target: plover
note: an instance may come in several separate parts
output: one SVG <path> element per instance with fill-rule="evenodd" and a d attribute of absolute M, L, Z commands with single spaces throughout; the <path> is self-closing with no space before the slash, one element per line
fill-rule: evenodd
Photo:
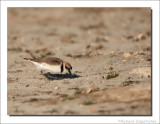
<path fill-rule="evenodd" d="M 47 57 L 45 58 L 32 58 L 34 59 L 27 58 L 23 58 L 27 60 L 28 60 L 34 64 L 41 72 L 42 73 L 44 72 L 42 71 L 47 71 L 53 73 L 62 73 L 64 71 L 68 71 L 71 76 L 72 72 L 71 74 L 72 66 L 67 62 L 62 60 L 62 59 L 54 57 Z"/>

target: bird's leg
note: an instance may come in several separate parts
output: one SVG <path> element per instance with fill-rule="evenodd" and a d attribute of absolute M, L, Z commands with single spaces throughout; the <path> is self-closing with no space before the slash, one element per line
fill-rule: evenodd
<path fill-rule="evenodd" d="M 68 70 L 69 74 L 72 75 L 71 71 L 70 70 L 69 68 Z"/>
<path fill-rule="evenodd" d="M 51 75 L 48 71 L 47 73 L 47 77 L 52 77 L 49 75 Z"/>
<path fill-rule="evenodd" d="M 39 75 L 44 75 L 44 73 L 42 73 L 46 70 L 41 70 L 41 74 Z"/>
<path fill-rule="evenodd" d="M 49 79 L 45 76 L 44 71 L 46 70 L 41 70 L 41 75 L 43 75 L 46 82 L 49 82 Z M 47 75 L 48 77 L 48 74 Z"/>

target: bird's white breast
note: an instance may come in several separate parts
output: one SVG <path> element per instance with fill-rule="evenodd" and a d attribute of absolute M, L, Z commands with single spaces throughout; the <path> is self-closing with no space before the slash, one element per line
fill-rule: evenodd
<path fill-rule="evenodd" d="M 37 68 L 38 69 L 42 70 L 46 70 L 50 72 L 61 72 L 60 65 L 50 65 L 46 63 L 42 63 L 32 62 Z"/>

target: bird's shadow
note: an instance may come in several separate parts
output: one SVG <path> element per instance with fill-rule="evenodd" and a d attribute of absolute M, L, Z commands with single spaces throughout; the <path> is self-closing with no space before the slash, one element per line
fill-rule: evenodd
<path fill-rule="evenodd" d="M 49 79 L 47 80 L 57 80 L 68 79 L 72 79 L 80 77 L 79 75 L 73 74 L 72 75 L 68 74 L 58 74 L 44 73 L 46 74 L 42 74 L 47 78 Z"/>

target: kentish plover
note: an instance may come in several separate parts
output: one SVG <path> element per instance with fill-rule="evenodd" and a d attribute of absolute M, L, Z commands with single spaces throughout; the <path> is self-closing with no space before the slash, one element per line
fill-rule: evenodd
<path fill-rule="evenodd" d="M 61 73 L 66 70 L 67 71 L 68 71 L 71 76 L 72 72 L 71 74 L 72 67 L 68 62 L 64 61 L 59 58 L 53 57 L 47 57 L 45 58 L 36 58 L 32 59 L 28 58 L 23 58 L 27 60 L 28 60 L 34 64 L 41 72 L 42 73 L 43 71 L 47 71 L 53 73 Z"/>

